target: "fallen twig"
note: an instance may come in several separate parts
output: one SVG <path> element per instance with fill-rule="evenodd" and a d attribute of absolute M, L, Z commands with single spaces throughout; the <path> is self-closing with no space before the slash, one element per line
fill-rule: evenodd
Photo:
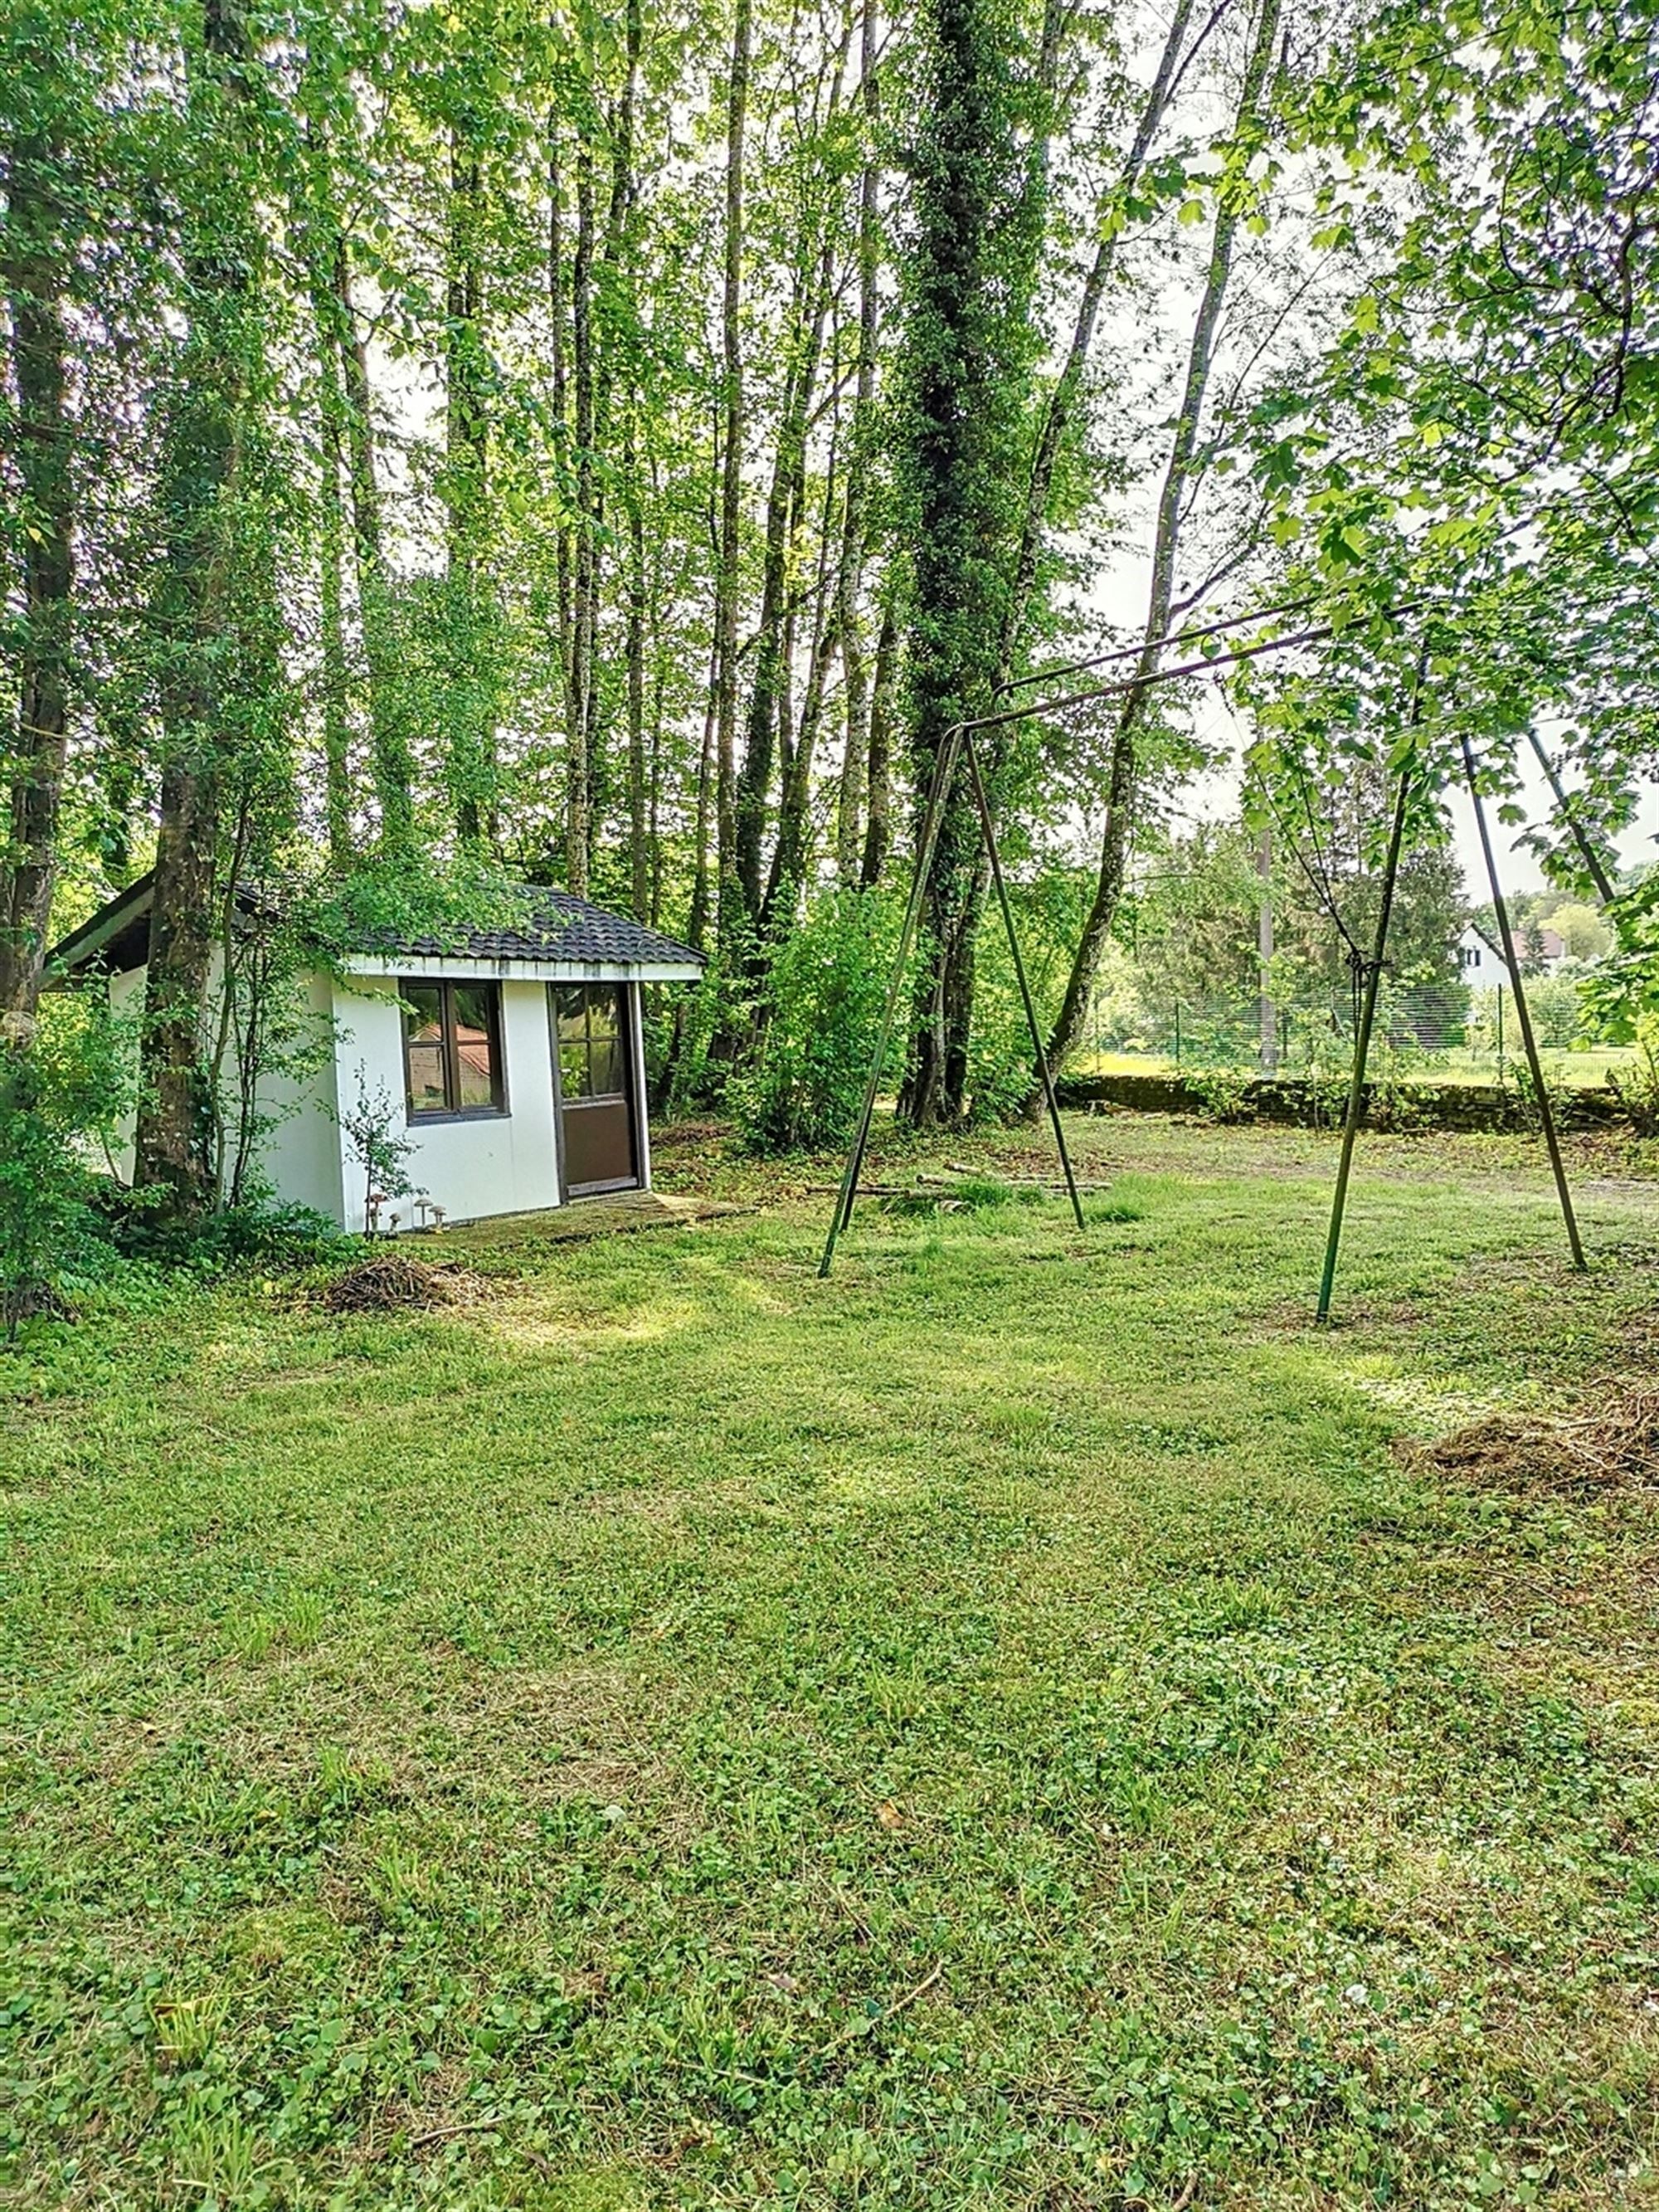
<path fill-rule="evenodd" d="M 958 1177 L 970 1176 L 976 1181 L 1001 1184 L 1018 1188 L 1032 1188 L 1064 1194 L 1068 1187 L 1061 1178 L 1004 1174 L 994 1169 L 969 1170 L 947 1164 L 952 1171 L 947 1176 L 918 1170 L 918 1183 L 950 1188 Z M 1079 1180 L 1076 1185 L 1079 1194 L 1103 1193 L 1113 1188 L 1109 1182 Z"/>
<path fill-rule="evenodd" d="M 501 2128 L 503 2124 L 499 2117 L 447 2124 L 424 2131 L 410 2138 L 410 2148 L 420 2148 L 438 2142 L 471 2133 L 483 2132 Z"/>
<path fill-rule="evenodd" d="M 849 2023 L 821 2048 L 820 2057 L 827 2058 L 848 2043 L 881 2026 L 915 2003 L 941 1979 L 944 1962 L 941 1959 L 921 1982 L 883 2010 L 872 2015 Z"/>
<path fill-rule="evenodd" d="M 860 1182 L 854 1195 L 860 1197 L 891 1197 L 915 1196 L 914 1187 L 867 1183 Z M 810 1183 L 803 1187 L 808 1194 L 839 1193 L 840 1184 Z"/>

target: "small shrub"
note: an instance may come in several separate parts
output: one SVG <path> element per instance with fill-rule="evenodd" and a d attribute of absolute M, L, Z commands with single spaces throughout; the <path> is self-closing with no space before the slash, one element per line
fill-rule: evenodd
<path fill-rule="evenodd" d="M 15 1343 L 21 1322 L 33 1313 L 63 1311 L 56 1282 L 89 1232 L 88 1177 L 64 1137 L 30 1102 L 26 1085 L 15 1072 L 9 1081 L 0 1077 L 0 1330 L 8 1344 Z"/>
<path fill-rule="evenodd" d="M 1632 1066 L 1624 1073 L 1611 1073 L 1607 1078 L 1638 1136 L 1645 1139 L 1659 1136 L 1659 1017 L 1645 1013 L 1637 1019 L 1635 1035 L 1636 1055 Z"/>
<path fill-rule="evenodd" d="M 1530 1125 L 1541 1127 L 1541 1103 L 1547 1102 L 1554 1121 L 1559 1125 L 1565 1119 L 1574 1100 L 1571 1085 L 1552 1077 L 1547 1068 L 1542 1072 L 1542 1101 L 1538 1085 L 1534 1082 L 1530 1069 L 1523 1061 L 1513 1070 L 1516 1091 Z"/>
<path fill-rule="evenodd" d="M 1251 1077 L 1237 1071 L 1219 1067 L 1188 1072 L 1184 1079 L 1189 1090 L 1198 1097 L 1206 1118 L 1222 1125 L 1237 1124 L 1255 1118 L 1249 1097 Z"/>
<path fill-rule="evenodd" d="M 165 1194 L 152 1191 L 132 1191 L 106 1182 L 93 1192 L 92 1206 L 100 1234 L 116 1251 L 131 1258 L 208 1276 L 251 1264 L 301 1267 L 335 1261 L 358 1249 L 359 1240 L 345 1235 L 331 1219 L 301 1204 L 261 1199 L 194 1216 L 178 1216 L 161 1202 Z"/>
<path fill-rule="evenodd" d="M 97 1186 L 86 1157 L 94 1145 L 110 1140 L 130 1098 L 119 1027 L 90 994 L 49 1003 L 32 1030 L 0 1046 L 0 1334 L 13 1344 L 22 1321 L 33 1314 L 69 1312 L 61 1286 L 67 1274 L 95 1271 L 96 1221 L 92 1203 Z"/>
<path fill-rule="evenodd" d="M 1369 1125 L 1376 1130 L 1396 1133 L 1419 1133 L 1432 1125 L 1432 1101 L 1423 1086 L 1386 1079 L 1371 1086 L 1366 1116 Z"/>
<path fill-rule="evenodd" d="M 856 1122 L 877 1039 L 897 925 L 894 904 L 883 893 L 836 890 L 815 897 L 800 927 L 775 949 L 766 978 L 760 1008 L 760 1037 L 754 1066 L 728 1085 L 727 1100 L 747 1148 L 765 1154 L 837 1146 L 848 1140 Z"/>

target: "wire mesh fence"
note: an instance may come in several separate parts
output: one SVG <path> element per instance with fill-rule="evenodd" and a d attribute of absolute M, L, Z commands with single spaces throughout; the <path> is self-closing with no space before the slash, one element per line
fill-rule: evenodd
<path fill-rule="evenodd" d="M 1163 997 L 1145 993 L 1126 1008 L 1121 994 L 1095 1006 L 1090 1044 L 1094 1073 L 1184 1073 L 1215 1070 L 1328 1080 L 1346 1074 L 1352 1062 L 1359 1008 L 1357 991 L 1341 988 L 1282 999 L 1227 993 Z M 1510 988 L 1449 984 L 1401 987 L 1384 981 L 1370 1054 L 1372 1072 L 1379 1079 L 1505 1085 L 1522 1079 L 1526 1059 L 1513 994 Z M 1631 1066 L 1635 1056 L 1628 1048 L 1595 1042 L 1586 1036 L 1580 978 L 1545 974 L 1523 980 L 1526 1003 L 1547 1074 L 1553 1084 L 1592 1088 Z"/>

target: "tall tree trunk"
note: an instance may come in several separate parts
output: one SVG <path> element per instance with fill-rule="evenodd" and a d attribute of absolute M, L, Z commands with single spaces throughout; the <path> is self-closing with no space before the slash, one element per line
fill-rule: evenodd
<path fill-rule="evenodd" d="M 1018 68 L 1012 24 L 994 0 L 928 0 L 921 18 L 926 104 L 915 150 L 913 297 L 907 313 L 908 473 L 912 488 L 911 739 L 918 811 L 925 807 L 953 725 L 986 708 L 994 680 L 1013 544 L 1006 492 L 1009 447 L 1017 434 L 1031 349 L 1030 300 L 1042 232 L 1040 211 L 1032 208 L 1031 124 L 1048 128 L 1048 88 Z M 981 836 L 962 763 L 942 802 L 923 907 L 924 959 L 900 1115 L 917 1127 L 954 1121 L 966 1110 Z M 1052 5 L 1045 12 L 1044 67 L 1048 66 Z"/>
<path fill-rule="evenodd" d="M 647 817 L 647 773 L 646 750 L 645 662 L 648 602 L 644 514 L 638 475 L 637 442 L 634 424 L 638 397 L 629 401 L 629 421 L 624 451 L 624 466 L 629 485 L 629 577 L 625 654 L 627 667 L 629 774 L 629 874 L 633 908 L 637 920 L 647 923 L 651 918 L 652 887 Z"/>
<path fill-rule="evenodd" d="M 414 765 L 397 667 L 392 595 L 383 556 L 381 516 L 368 350 L 353 298 L 349 245 L 343 231 L 337 234 L 332 275 L 333 323 L 343 398 L 348 478 L 351 506 L 354 567 L 368 695 L 371 779 L 380 817 L 381 845 L 389 854 L 405 855 L 413 849 L 415 833 L 413 803 Z"/>
<path fill-rule="evenodd" d="M 585 141 L 578 151 L 576 170 L 577 230 L 571 277 L 573 371 L 577 511 L 568 726 L 566 869 L 568 887 L 580 896 L 587 892 L 592 837 L 592 698 L 597 620 L 597 523 L 595 514 L 595 390 L 592 331 L 592 276 L 595 211 L 592 149 Z"/>
<path fill-rule="evenodd" d="M 1116 258 L 1120 225 L 1113 220 L 1115 203 L 1128 195 L 1140 175 L 1176 81 L 1194 0 L 1177 0 L 1152 83 L 1144 103 L 1131 149 L 1115 185 L 1108 191 L 1097 213 L 1098 238 L 1095 255 L 1083 288 L 1066 357 L 1043 415 L 1030 470 L 1022 530 L 1000 653 L 1000 680 L 1007 680 L 1032 597 L 1048 519 L 1054 468 L 1066 433 L 1074 418 L 1101 307 Z"/>
<path fill-rule="evenodd" d="M 737 869 L 736 757 L 742 471 L 745 428 L 741 329 L 744 147 L 752 27 L 752 0 L 736 0 L 727 96 L 726 196 L 722 306 L 724 446 L 714 628 L 717 660 L 715 717 L 716 931 L 723 951 L 735 942 L 744 904 Z"/>
<path fill-rule="evenodd" d="M 1061 1069 L 1083 1035 L 1096 975 L 1122 895 L 1137 793 L 1137 742 L 1170 616 L 1185 497 L 1190 483 L 1218 329 L 1229 283 L 1240 214 L 1225 202 L 1217 210 L 1205 285 L 1191 333 L 1185 383 L 1158 504 L 1143 647 L 1135 666 L 1133 684 L 1119 706 L 1109 769 L 1106 817 L 1096 887 L 1048 1049 L 1051 1071 Z M 1281 0 L 1261 0 L 1234 125 L 1237 137 L 1254 125 L 1268 98 Z M 1041 1091 L 1035 1080 L 1024 1105 L 1028 1115 L 1041 1110 Z"/>
<path fill-rule="evenodd" d="M 70 264 L 63 215 L 76 196 L 64 186 L 61 147 L 52 137 L 25 133 L 7 148 L 7 207 L 0 241 L 0 269 L 10 325 L 10 363 L 15 400 L 14 460 L 22 492 L 21 565 L 23 620 L 17 647 L 18 729 L 9 773 L 9 848 L 0 860 L 0 1022 L 22 1035 L 32 1020 L 39 995 L 57 862 L 57 832 L 67 744 L 74 568 L 74 498 L 67 393 L 65 298 Z"/>
<path fill-rule="evenodd" d="M 870 744 L 870 707 L 859 597 L 868 539 L 868 483 L 875 433 L 874 398 L 878 336 L 880 84 L 877 59 L 878 10 L 874 0 L 865 0 L 861 20 L 860 86 L 866 143 L 860 177 L 858 234 L 860 296 L 857 378 L 838 589 L 837 629 L 842 660 L 845 696 L 845 737 L 837 806 L 836 850 L 838 878 L 850 886 L 860 876 L 860 827 Z"/>
<path fill-rule="evenodd" d="M 584 775 L 582 882 L 591 878 L 599 836 L 613 799 L 613 778 L 602 715 L 607 692 L 599 679 L 606 525 L 607 477 L 603 461 L 611 446 L 617 304 L 630 278 L 636 190 L 634 167 L 635 116 L 643 38 L 641 0 L 628 0 L 624 15 L 624 67 L 622 85 L 609 114 L 610 191 L 603 231 L 595 240 L 594 174 L 590 162 L 585 173 L 589 200 L 580 208 L 589 259 L 583 338 L 586 361 L 586 391 L 578 359 L 578 415 L 586 410 L 588 426 L 579 466 L 579 501 L 585 561 L 579 558 L 577 620 L 584 667 L 580 762 Z M 634 495 L 628 461 L 623 462 L 628 498 Z M 631 413 L 623 436 L 632 434 Z"/>
<path fill-rule="evenodd" d="M 294 232 L 304 265 L 312 319 L 319 446 L 317 521 L 321 659 L 321 703 L 325 781 L 325 817 L 330 865 L 338 871 L 351 862 L 353 799 L 350 765 L 350 685 L 345 637 L 343 502 L 341 485 L 348 433 L 338 280 L 343 242 L 332 191 L 337 151 L 313 114 L 307 116 L 293 203 Z M 228 1035 L 228 996 L 220 1035 Z M 307 76 L 316 69 L 316 56 L 307 56 Z"/>
<path fill-rule="evenodd" d="M 804 271 L 798 297 L 800 304 L 778 434 L 768 515 L 761 615 L 756 642 L 756 666 L 737 800 L 737 866 L 749 920 L 758 925 L 763 908 L 763 846 L 775 750 L 788 715 L 788 686 L 793 655 L 787 648 L 788 607 L 787 583 L 793 541 L 799 529 L 804 495 L 808 426 L 833 278 L 833 247 L 826 239 L 817 270 Z"/>
<path fill-rule="evenodd" d="M 872 690 L 868 749 L 868 794 L 866 823 L 860 878 L 861 889 L 876 888 L 884 876 L 890 848 L 891 744 L 898 658 L 898 622 L 890 601 L 884 611 L 877 647 Z"/>
<path fill-rule="evenodd" d="M 194 157 L 191 229 L 182 256 L 190 323 L 170 408 L 161 492 L 162 565 L 155 614 L 164 659 L 159 702 L 163 757 L 142 1048 L 135 1182 L 162 1190 L 175 1210 L 193 1211 L 210 1200 L 212 1105 L 200 1060 L 216 921 L 215 895 L 228 700 L 221 670 L 234 618 L 231 604 L 238 492 L 246 453 L 246 421 L 260 359 L 257 305 L 263 253 L 251 182 L 247 122 L 252 53 L 236 0 L 204 0 L 203 54 L 190 91 Z"/>
<path fill-rule="evenodd" d="M 716 808 L 718 711 L 722 653 L 718 618 L 711 638 L 702 732 L 699 751 L 695 802 L 693 881 L 687 929 L 688 942 L 699 950 L 706 950 L 715 908 L 711 841 Z M 724 479 L 721 436 L 724 406 L 723 394 L 715 403 L 711 433 L 707 523 L 711 559 L 717 574 L 720 563 L 720 498 Z"/>
<path fill-rule="evenodd" d="M 324 363 L 330 388 L 324 397 L 319 526 L 319 590 L 322 659 L 325 816 L 330 865 L 338 872 L 349 868 L 353 856 L 349 684 L 344 635 L 343 587 L 343 542 L 338 399 L 332 361 Z"/>
<path fill-rule="evenodd" d="M 444 489 L 448 662 L 449 772 L 458 835 L 464 844 L 477 848 L 495 834 L 496 761 L 493 692 L 494 636 L 486 638 L 478 573 L 488 467 L 488 418 L 484 395 L 481 218 L 483 176 L 480 157 L 459 130 L 451 130 L 447 297 L 445 340 L 446 431 Z"/>
<path fill-rule="evenodd" d="M 558 117 L 554 112 L 548 119 L 548 270 L 553 436 L 558 469 L 561 511 L 568 504 L 571 434 L 567 337 L 568 289 L 565 259 L 563 190 L 560 169 Z M 573 533 L 562 512 L 556 532 L 556 659 L 562 684 L 567 739 L 566 857 L 568 875 L 570 790 L 576 767 L 571 748 L 583 743 L 585 722 L 579 724 L 574 712 L 578 699 L 574 652 L 574 623 Z"/>
<path fill-rule="evenodd" d="M 832 428 L 823 489 L 811 643 L 798 737 L 784 755 L 777 836 L 760 920 L 763 939 L 772 943 L 787 933 L 798 918 L 801 895 L 811 873 L 811 775 L 830 668 L 837 655 L 840 598 L 831 563 L 836 542 L 832 525 L 839 495 L 836 428 Z"/>

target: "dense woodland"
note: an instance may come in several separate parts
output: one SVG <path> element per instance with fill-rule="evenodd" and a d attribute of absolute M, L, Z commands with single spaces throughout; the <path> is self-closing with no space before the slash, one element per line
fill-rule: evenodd
<path fill-rule="evenodd" d="M 684 1100 L 754 1098 L 792 1050 L 790 1081 L 834 1091 L 866 1049 L 918 821 L 946 733 L 1013 698 L 1076 702 L 988 729 L 981 757 L 1038 967 L 1054 1054 L 1077 1049 L 1137 865 L 1194 778 L 1242 742 L 1241 842 L 1268 831 L 1315 852 L 1340 844 L 1363 884 L 1407 780 L 1407 840 L 1431 875 L 1443 844 L 1443 791 L 1471 774 L 1502 805 L 1521 751 L 1547 762 L 1558 804 L 1534 826 L 1563 889 L 1599 900 L 1609 836 L 1656 765 L 1653 559 L 1659 532 L 1659 54 L 1645 4 L 1538 7 L 1531 0 L 1181 0 L 1158 12 L 1061 0 L 631 0 L 615 9 L 9 0 L 1 33 L 4 762 L 10 823 L 0 846 L 0 1013 L 15 1073 L 38 1048 L 43 957 L 52 941 L 144 869 L 155 870 L 153 957 L 142 1034 L 137 1178 L 187 1211 L 222 1195 L 213 1127 L 213 947 L 231 930 L 240 886 L 325 935 L 331 915 L 473 915 L 522 882 L 556 883 L 634 913 L 713 955 L 708 982 L 654 1043 L 663 1085 Z M 988 923 L 988 863 L 960 765 L 928 876 L 899 1110 L 919 1126 L 1013 1109 L 1032 1083 L 1002 956 Z M 1639 888 L 1615 904 L 1638 1012 L 1654 895 Z M 836 1102 L 784 1133 L 834 1133 Z M 830 1040 L 802 1078 L 800 1040 Z"/>

